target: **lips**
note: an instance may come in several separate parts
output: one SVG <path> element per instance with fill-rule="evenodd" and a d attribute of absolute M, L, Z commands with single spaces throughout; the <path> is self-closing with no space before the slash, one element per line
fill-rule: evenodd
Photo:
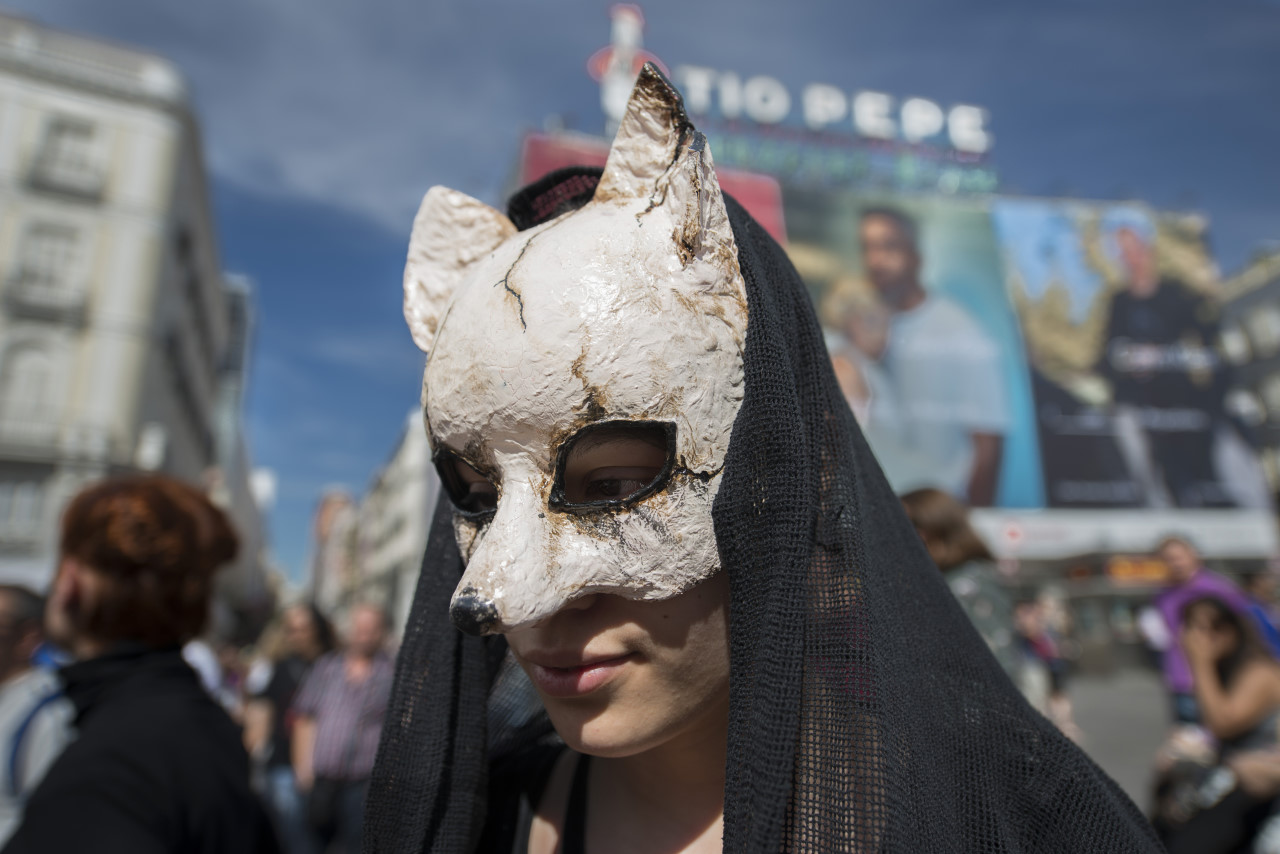
<path fill-rule="evenodd" d="M 536 653 L 526 657 L 528 674 L 538 691 L 544 695 L 555 698 L 567 698 L 587 695 L 599 689 L 618 675 L 634 655 L 629 653 L 616 656 L 600 657 L 565 656 Z"/>

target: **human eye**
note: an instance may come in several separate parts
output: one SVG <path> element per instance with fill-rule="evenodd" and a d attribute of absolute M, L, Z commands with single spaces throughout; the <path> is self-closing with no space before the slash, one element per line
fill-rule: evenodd
<path fill-rule="evenodd" d="M 584 478 L 581 490 L 584 501 L 605 501 L 625 499 L 645 488 L 660 474 L 662 467 L 646 467 L 612 468 L 600 469 L 592 472 Z"/>
<path fill-rule="evenodd" d="M 436 464 L 447 493 L 456 510 L 465 515 L 472 516 L 481 516 L 492 513 L 496 508 L 498 497 L 498 488 L 493 481 L 470 464 L 450 453 L 446 452 L 437 456 Z"/>
<path fill-rule="evenodd" d="M 569 439 L 560 449 L 550 505 L 560 509 L 588 509 L 598 507 L 623 506 L 642 498 L 661 488 L 670 472 L 675 432 L 674 425 L 657 422 L 608 422 L 587 427 Z"/>
<path fill-rule="evenodd" d="M 496 487 L 486 480 L 468 483 L 467 490 L 460 503 L 465 511 L 476 513 L 488 512 L 496 509 L 498 495 Z"/>

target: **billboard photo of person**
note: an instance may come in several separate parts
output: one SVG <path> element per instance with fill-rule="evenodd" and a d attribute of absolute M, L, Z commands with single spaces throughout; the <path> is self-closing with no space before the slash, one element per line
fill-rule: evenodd
<path fill-rule="evenodd" d="M 814 298 L 839 386 L 892 488 L 899 494 L 922 488 L 938 488 L 974 507 L 1033 508 L 1044 503 L 1029 373 L 1016 315 L 1008 301 L 1001 259 L 987 201 L 969 199 L 787 189 L 788 252 Z"/>
<path fill-rule="evenodd" d="M 1200 232 L 1168 216 L 1160 219 L 1147 207 L 1134 203 L 1096 204 L 1062 200 L 1008 199 L 995 203 L 992 216 L 1005 261 L 1009 297 L 1017 312 L 1030 365 L 1047 503 L 1052 507 L 1101 508 L 1265 508 L 1269 501 L 1256 455 L 1242 421 L 1227 410 L 1232 371 L 1220 352 L 1216 276 Z"/>
<path fill-rule="evenodd" d="M 1009 426 L 1008 400 L 1002 383 L 992 380 L 1000 376 L 999 348 L 960 304 L 943 294 L 928 292 L 921 281 L 922 263 L 916 221 L 902 211 L 888 206 L 867 208 L 861 212 L 858 235 L 865 275 L 888 312 L 888 342 L 879 358 L 894 394 L 904 428 L 918 459 L 934 463 L 935 484 L 975 507 L 995 504 L 1004 439 Z"/>
<path fill-rule="evenodd" d="M 1234 432 L 1225 409 L 1227 370 L 1217 348 L 1219 335 L 1216 306 L 1209 298 L 1160 270 L 1156 250 L 1156 228 L 1150 219 L 1123 207 L 1102 218 L 1104 245 L 1121 271 L 1123 287 L 1112 294 L 1098 373 L 1110 384 L 1116 435 L 1127 465 L 1145 494 L 1144 505 L 1151 507 L 1220 508 L 1238 506 L 1215 462 L 1215 447 L 1220 431 Z"/>

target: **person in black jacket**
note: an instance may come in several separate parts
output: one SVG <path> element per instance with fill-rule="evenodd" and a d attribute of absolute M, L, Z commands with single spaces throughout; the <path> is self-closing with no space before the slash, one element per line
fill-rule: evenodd
<path fill-rule="evenodd" d="M 1235 501 L 1224 489 L 1214 461 L 1215 430 L 1230 423 L 1225 407 L 1228 374 L 1215 346 L 1220 333 L 1214 304 L 1179 281 L 1161 275 L 1153 245 L 1154 231 L 1139 222 L 1121 224 L 1114 232 L 1114 242 L 1127 277 L 1126 288 L 1115 293 L 1110 303 L 1099 374 L 1110 383 L 1121 442 L 1133 474 L 1146 486 L 1148 505 L 1187 508 L 1218 508 L 1235 506 Z"/>
<path fill-rule="evenodd" d="M 68 697 L 75 706 L 77 738 L 56 761 L 27 804 L 23 822 L 3 854 L 51 854 L 86 851 L 102 854 L 273 854 L 278 850 L 267 817 L 249 788 L 248 759 L 236 728 L 224 710 L 207 695 L 181 654 L 181 644 L 200 633 L 208 611 L 215 571 L 234 557 L 239 545 L 226 517 L 195 489 L 168 478 L 154 476 L 104 481 L 76 496 L 64 514 L 59 564 L 45 613 L 49 636 L 77 659 L 61 671 Z"/>

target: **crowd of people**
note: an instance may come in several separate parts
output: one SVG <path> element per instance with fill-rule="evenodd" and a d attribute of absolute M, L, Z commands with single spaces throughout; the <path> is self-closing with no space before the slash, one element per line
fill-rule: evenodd
<path fill-rule="evenodd" d="M 112 834 L 106 850 L 234 850 L 316 854 L 359 851 L 364 803 L 392 683 L 386 614 L 367 603 L 352 608 L 344 639 L 314 603 L 286 606 L 253 647 L 230 654 L 200 641 L 212 568 L 235 552 L 234 534 L 202 495 L 162 477 L 103 483 L 72 503 L 64 526 L 62 563 L 48 602 L 26 588 L 0 585 L 0 839 L 9 851 L 63 850 L 82 834 Z M 1168 569 L 1170 583 L 1137 620 L 1147 643 L 1158 652 L 1173 728 L 1157 759 L 1151 819 L 1171 852 L 1280 852 L 1280 614 L 1271 573 L 1254 573 L 1238 584 L 1204 567 L 1190 539 L 1176 535 L 1160 542 L 1154 552 Z M 942 490 L 921 489 L 902 496 L 903 507 L 956 600 L 1005 673 L 1029 702 L 1074 741 L 1080 739 L 1067 694 L 1063 613 L 1049 601 L 1011 596 L 963 503 Z M 150 578 L 154 600 L 124 587 L 124 578 Z M 55 818 L 63 809 L 77 809 L 87 822 L 72 825 Z M 141 527 L 122 537 L 116 517 Z M 211 830 L 231 815 L 238 831 Z M 181 781 L 162 797 L 156 780 Z M 171 735 L 158 743 L 151 728 Z"/>
<path fill-rule="evenodd" d="M 0 586 L 0 747 L 4 778 L 0 788 L 0 847 L 5 853 L 74 851 L 341 854 L 358 851 L 364 796 L 392 681 L 387 616 L 372 604 L 353 606 L 344 639 L 320 610 L 308 602 L 287 606 L 251 650 L 211 643 L 205 635 L 214 572 L 236 554 L 237 538 L 224 515 L 197 490 L 164 476 L 108 480 L 81 493 L 65 511 L 58 571 L 47 599 L 21 586 Z"/>
<path fill-rule="evenodd" d="M 444 488 L 398 663 L 392 667 L 386 614 L 369 603 L 352 607 L 342 633 L 312 604 L 290 605 L 249 655 L 204 639 L 216 573 L 239 549 L 229 519 L 197 489 L 161 475 L 115 478 L 87 487 L 66 508 L 48 601 L 20 588 L 0 588 L 0 818 L 5 854 L 91 850 L 108 854 L 343 854 L 347 852 L 580 852 L 1074 851 L 1252 853 L 1280 852 L 1280 666 L 1270 641 L 1280 636 L 1264 578 L 1243 590 L 1205 568 L 1187 537 L 1169 537 L 1157 547 L 1172 581 L 1140 621 L 1160 653 L 1175 727 L 1160 757 L 1150 822 L 1080 748 L 1067 694 L 1063 614 L 1043 599 L 1012 598 L 957 492 L 989 502 L 998 469 L 985 465 L 966 487 L 894 495 L 848 409 L 800 277 L 768 234 L 720 192 L 707 148 L 668 81 L 646 64 L 605 171 L 568 169 L 525 188 L 504 215 L 449 189 L 432 189 L 415 223 L 406 277 L 406 319 L 428 358 L 423 400 Z M 947 442 L 990 462 L 1000 441 L 994 416 Z M 885 258 L 883 283 L 903 308 L 920 303 L 912 269 Z M 907 225 L 880 211 L 869 234 L 900 257 Z M 61 659 L 56 678 L 43 668 L 45 640 Z M 516 383 L 471 368 L 510 365 Z"/>
<path fill-rule="evenodd" d="M 1273 854 L 1280 851 L 1280 657 L 1280 613 L 1275 594 L 1275 577 L 1265 570 L 1247 574 L 1237 583 L 1205 567 L 1192 541 L 1186 536 L 1166 536 L 1153 552 L 1168 570 L 1169 584 L 1138 617 L 1144 640 L 1158 656 L 1172 727 L 1154 762 L 1151 819 L 1171 854 Z M 959 603 L 1004 670 L 1028 701 L 1075 741 L 1084 737 L 1073 719 L 1065 682 L 1071 664 L 1062 653 L 1064 625 L 1051 619 L 1051 603 L 1039 598 L 1014 601 L 996 572 L 994 557 L 968 521 L 966 505 L 942 490 L 922 489 L 903 496 L 904 508 Z"/>

